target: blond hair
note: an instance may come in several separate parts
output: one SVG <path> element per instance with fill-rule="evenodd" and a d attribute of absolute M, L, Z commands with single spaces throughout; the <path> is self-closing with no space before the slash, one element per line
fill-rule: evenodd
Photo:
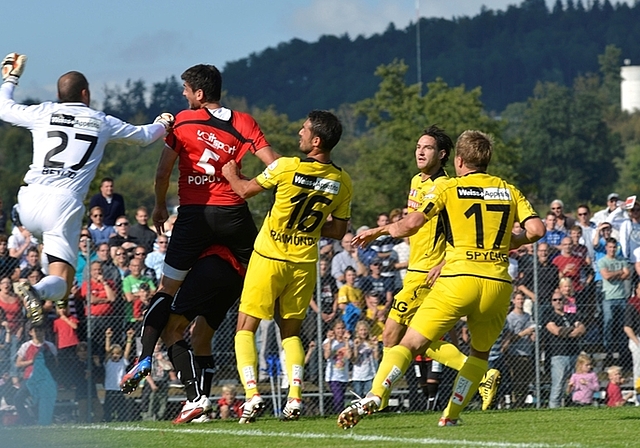
<path fill-rule="evenodd" d="M 577 358 L 575 367 L 576 371 L 579 371 L 581 366 L 586 364 L 590 364 L 592 362 L 592 358 L 586 353 L 585 352 L 581 352 L 578 356 Z"/>
<path fill-rule="evenodd" d="M 619 366 L 615 366 L 615 365 L 607 368 L 607 374 L 610 376 L 616 373 L 621 373 L 621 367 Z"/>
<path fill-rule="evenodd" d="M 229 393 L 235 395 L 237 390 L 235 385 L 233 384 L 226 384 L 222 386 L 222 392 L 225 393 Z"/>
<path fill-rule="evenodd" d="M 357 322 L 355 326 L 356 337 L 358 337 L 358 329 L 363 327 L 366 328 L 368 336 L 370 336 L 371 330 L 369 323 L 363 320 L 361 320 Z"/>
<path fill-rule="evenodd" d="M 489 135 L 477 130 L 467 130 L 460 135 L 456 143 L 456 149 L 455 156 L 461 158 L 464 165 L 468 168 L 479 171 L 486 171 L 492 156 L 493 148 L 493 138 Z"/>

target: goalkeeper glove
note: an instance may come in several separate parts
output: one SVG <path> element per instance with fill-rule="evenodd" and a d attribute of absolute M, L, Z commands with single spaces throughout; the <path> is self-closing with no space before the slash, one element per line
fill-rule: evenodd
<path fill-rule="evenodd" d="M 158 123 L 163 125 L 167 131 L 169 131 L 173 125 L 175 121 L 175 120 L 174 116 L 170 113 L 163 113 L 161 114 L 155 118 L 154 123 Z"/>
<path fill-rule="evenodd" d="M 26 55 L 21 55 L 17 53 L 10 53 L 3 59 L 2 64 L 2 74 L 3 82 L 10 82 L 16 85 L 18 84 L 19 77 L 21 76 L 24 70 L 26 63 L 27 58 Z"/>

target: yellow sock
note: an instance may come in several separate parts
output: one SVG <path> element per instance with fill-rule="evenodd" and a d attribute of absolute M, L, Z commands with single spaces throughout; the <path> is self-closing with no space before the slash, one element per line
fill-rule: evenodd
<path fill-rule="evenodd" d="M 285 354 L 286 372 L 289 379 L 289 390 L 288 397 L 291 398 L 301 399 L 301 388 L 303 380 L 304 364 L 305 352 L 301 340 L 298 336 L 294 336 L 282 340 L 282 344 Z"/>
<path fill-rule="evenodd" d="M 381 398 L 381 403 L 380 410 L 387 406 L 390 393 L 394 384 L 406 371 L 411 363 L 413 358 L 410 350 L 400 345 L 389 349 L 383 358 L 377 372 L 372 384 L 372 388 L 371 392 Z"/>
<path fill-rule="evenodd" d="M 460 352 L 456 346 L 449 342 L 440 340 L 432 342 L 426 353 L 426 356 L 433 359 L 441 364 L 459 371 L 461 370 L 467 358 L 467 356 Z"/>
<path fill-rule="evenodd" d="M 257 369 L 257 352 L 255 342 L 255 336 L 253 332 L 245 330 L 239 330 L 235 336 L 235 350 L 238 372 L 245 391 L 246 399 L 250 399 L 253 395 L 258 394 L 256 373 Z"/>
<path fill-rule="evenodd" d="M 469 356 L 463 367 L 461 368 L 455 381 L 451 398 L 447 407 L 443 413 L 443 416 L 454 420 L 458 418 L 461 412 L 465 407 L 478 389 L 478 386 L 488 367 L 488 361 L 480 359 L 475 357 Z"/>

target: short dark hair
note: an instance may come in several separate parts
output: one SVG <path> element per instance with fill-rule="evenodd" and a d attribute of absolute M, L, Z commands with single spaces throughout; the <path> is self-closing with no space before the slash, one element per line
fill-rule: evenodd
<path fill-rule="evenodd" d="M 82 102 L 82 91 L 90 89 L 87 79 L 82 73 L 75 71 L 71 71 L 66 73 L 59 78 L 57 86 L 58 90 L 58 97 L 60 102 Z"/>
<path fill-rule="evenodd" d="M 432 125 L 427 128 L 423 130 L 422 136 L 426 135 L 432 137 L 436 142 L 436 149 L 439 151 L 445 151 L 445 155 L 441 160 L 441 165 L 445 166 L 449 158 L 454 145 L 452 139 L 445 133 L 444 129 L 439 128 L 437 125 Z"/>
<path fill-rule="evenodd" d="M 340 120 L 331 112 L 323 110 L 313 110 L 308 114 L 308 118 L 311 124 L 311 128 L 313 135 L 319 137 L 321 141 L 320 148 L 323 150 L 328 152 L 332 150 L 339 141 L 342 134 L 342 126 Z"/>
<path fill-rule="evenodd" d="M 615 238 L 611 237 L 607 238 L 606 237 L 605 243 L 607 244 L 612 243 L 616 245 L 618 244 L 618 242 Z"/>
<path fill-rule="evenodd" d="M 101 187 L 105 182 L 109 182 L 114 183 L 114 182 L 113 178 L 109 177 L 103 177 L 100 183 Z"/>
<path fill-rule="evenodd" d="M 581 204 L 577 206 L 576 210 L 580 208 L 584 208 L 587 209 L 587 212 L 590 212 L 590 207 L 587 205 L 585 204 Z"/>
<path fill-rule="evenodd" d="M 39 249 L 35 246 L 31 246 L 26 250 L 27 255 L 34 252 L 40 255 L 40 253 Z"/>
<path fill-rule="evenodd" d="M 215 102 L 219 101 L 221 97 L 222 81 L 222 76 L 218 69 L 213 65 L 200 64 L 189 68 L 181 75 L 181 79 L 186 82 L 193 91 L 202 90 L 205 101 L 211 102 Z"/>

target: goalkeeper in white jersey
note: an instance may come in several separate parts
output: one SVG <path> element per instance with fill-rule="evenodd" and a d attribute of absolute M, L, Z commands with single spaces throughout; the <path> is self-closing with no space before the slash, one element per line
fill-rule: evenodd
<path fill-rule="evenodd" d="M 11 53 L 2 60 L 2 74 L 3 82 L 0 88 L 0 119 L 11 124 L 30 129 L 33 141 L 33 155 L 31 164 L 24 178 L 26 185 L 18 192 L 18 208 L 21 224 L 43 241 L 43 251 L 47 256 L 49 264 L 49 275 L 32 287 L 26 282 L 19 285 L 18 289 L 24 300 L 28 315 L 34 325 L 41 325 L 44 321 L 42 301 L 65 301 L 74 278 L 80 232 L 85 209 L 83 202 L 103 156 L 105 147 L 110 141 L 119 140 L 145 146 L 163 137 L 174 121 L 171 114 L 161 114 L 152 125 L 134 126 L 90 107 L 90 94 L 88 81 L 82 73 L 71 71 L 61 76 L 57 84 L 59 102 L 50 102 L 29 106 L 18 104 L 13 99 L 14 91 L 23 72 L 27 56 Z"/>

